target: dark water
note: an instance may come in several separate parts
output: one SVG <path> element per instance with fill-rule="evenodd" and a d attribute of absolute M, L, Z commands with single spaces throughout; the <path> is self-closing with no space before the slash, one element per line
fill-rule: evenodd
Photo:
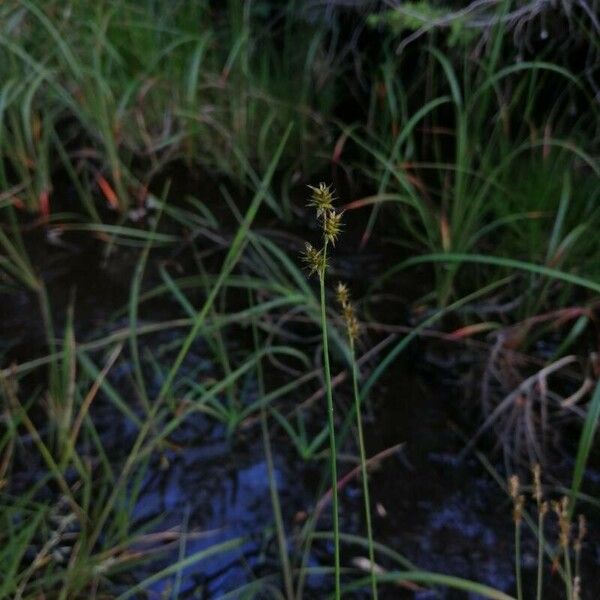
<path fill-rule="evenodd" d="M 373 508 L 375 537 L 421 569 L 465 577 L 513 594 L 514 582 L 511 506 L 504 492 L 474 453 L 459 461 L 458 457 L 465 444 L 461 432 L 469 424 L 474 431 L 479 411 L 461 400 L 461 390 L 450 386 L 427 361 L 421 347 L 408 351 L 373 393 L 372 411 L 366 416 L 367 453 L 370 457 L 400 443 L 403 448 L 382 460 L 370 479 Z M 123 577 L 115 592 L 127 591 L 128 587 L 182 557 L 189 557 L 222 542 L 242 538 L 236 549 L 208 557 L 147 587 L 147 594 L 155 598 L 169 597 L 176 585 L 181 598 L 217 598 L 258 578 L 279 573 L 266 462 L 258 423 L 229 436 L 225 426 L 199 413 L 192 413 L 169 439 L 169 444 L 152 459 L 143 475 L 131 515 L 134 527 L 147 526 L 151 532 L 173 528 L 185 532 L 184 541 L 173 546 L 152 564 L 136 567 Z M 74 256 L 64 251 L 43 266 L 55 308 L 65 306 L 70 287 L 77 286 L 76 330 L 79 342 L 125 324 L 125 320 L 108 322 L 107 317 L 126 302 L 135 253 L 121 255 L 117 270 L 103 266 L 94 243 Z M 326 464 L 302 461 L 281 428 L 271 426 L 276 478 L 288 538 L 298 534 L 306 516 L 314 512 Z M 43 335 L 34 298 L 21 292 L 3 294 L 2 351 L 6 359 L 21 361 L 44 352 Z M 137 432 L 102 395 L 92 408 L 94 420 L 110 456 L 119 462 Z M 342 531 L 364 536 L 363 510 L 359 480 L 353 480 L 340 492 Z M 592 529 L 584 551 L 584 598 L 599 598 L 600 582 L 594 571 L 600 560 L 600 539 L 591 513 Z M 477 598 L 452 590 L 413 590 L 383 586 L 381 598 Z M 201 339 L 193 347 L 182 369 L 208 378 L 217 372 Z M 131 385 L 133 366 L 125 355 L 110 373 L 110 383 L 126 397 L 135 398 Z M 331 566 L 332 545 L 318 539 L 308 557 L 308 567 Z M 531 535 L 524 534 L 525 586 L 529 590 L 534 577 L 536 545 Z M 156 355 L 181 334 L 169 331 L 143 338 L 143 349 Z M 315 574 L 307 579 L 305 598 L 325 598 L 331 579 Z M 167 318 L 173 308 L 163 302 L 145 307 L 143 317 L 147 322 Z M 545 574 L 549 587 L 543 598 L 561 598 L 559 579 L 548 567 Z M 354 444 L 344 446 L 339 469 L 341 477 L 357 465 L 346 458 L 357 453 Z M 342 562 L 349 567 L 367 551 L 344 545 Z M 567 455 L 552 474 L 566 482 L 573 459 Z M 149 394 L 152 398 L 162 383 L 160 376 L 148 368 Z M 250 378 L 245 385 L 242 403 L 256 399 L 256 382 Z M 350 403 L 349 390 L 343 387 L 337 394 L 341 414 Z M 326 415 L 323 405 L 311 408 L 312 423 L 323 423 Z M 323 512 L 318 529 L 331 530 L 328 507 Z M 597 472 L 589 470 L 585 486 L 599 485 Z M 399 567 L 384 557 L 380 565 L 388 570 Z M 282 402 L 290 407 L 303 398 L 291 396 Z M 65 311 L 56 308 L 58 331 Z M 368 597 L 365 592 L 354 592 L 349 597 Z M 501 465 L 491 461 L 504 478 Z"/>

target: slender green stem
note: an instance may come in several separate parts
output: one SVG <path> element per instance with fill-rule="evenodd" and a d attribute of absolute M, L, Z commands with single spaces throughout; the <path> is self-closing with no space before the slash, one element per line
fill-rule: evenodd
<path fill-rule="evenodd" d="M 334 412 L 331 376 L 329 360 L 326 308 L 325 293 L 325 271 L 324 269 L 319 273 L 320 287 L 321 321 L 323 344 L 324 376 L 325 380 L 331 457 L 330 455 L 332 495 L 333 525 L 335 555 L 334 559 L 335 579 L 335 600 L 341 600 L 340 566 L 339 520 L 338 505 L 337 474 L 337 459 Z M 326 260 L 327 246 L 326 240 L 322 252 Z"/>
<path fill-rule="evenodd" d="M 537 572 L 537 585 L 536 600 L 542 600 L 543 576 L 544 545 L 544 516 L 540 505 L 538 505 L 538 549 Z"/>
<path fill-rule="evenodd" d="M 577 580 L 580 584 L 581 570 L 580 562 L 581 560 L 581 542 L 576 546 L 575 555 L 575 566 L 574 581 Z M 575 596 L 575 590 L 573 595 Z M 575 597 L 574 600 L 578 600 Z"/>
<path fill-rule="evenodd" d="M 370 506 L 370 500 L 366 457 L 361 415 L 361 406 L 360 395 L 358 387 L 358 371 L 355 353 L 354 340 L 350 336 L 353 388 L 360 454 L 361 472 L 362 477 L 363 493 L 368 541 L 368 548 L 370 565 L 372 598 L 377 600 L 378 596 L 377 587 L 377 582 L 375 574 L 375 565 L 372 528 Z"/>
<path fill-rule="evenodd" d="M 573 585 L 571 563 L 568 544 L 564 549 L 565 576 L 566 592 L 566 596 L 567 600 L 573 600 Z"/>
<path fill-rule="evenodd" d="M 522 586 L 521 569 L 521 525 L 519 520 L 515 520 L 515 572 L 517 591 L 517 600 L 523 600 Z"/>
<path fill-rule="evenodd" d="M 264 402 L 261 406 L 261 426 L 265 456 L 268 472 L 271 501 L 277 536 L 278 550 L 280 558 L 286 596 L 287 600 L 293 600 L 294 594 L 291 568 L 288 554 L 286 536 L 281 509 L 275 476 L 274 465 L 268 427 L 267 414 Z"/>
<path fill-rule="evenodd" d="M 573 600 L 580 600 L 581 594 L 580 556 L 580 552 L 577 550 L 575 557 L 575 572 L 573 580 Z"/>

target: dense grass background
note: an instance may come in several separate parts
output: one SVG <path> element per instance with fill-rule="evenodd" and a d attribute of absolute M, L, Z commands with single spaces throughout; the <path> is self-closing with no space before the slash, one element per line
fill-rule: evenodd
<path fill-rule="evenodd" d="M 185 569 L 245 545 L 243 535 L 186 552 L 187 523 L 172 529 L 135 520 L 144 480 L 177 448 L 186 448 L 185 428 L 199 417 L 221 425 L 223 438 L 234 444 L 256 429 L 268 467 L 273 517 L 263 527 L 277 541 L 276 566 L 228 596 L 302 598 L 309 575 L 331 573 L 330 564 L 316 566 L 308 560 L 313 543 L 330 535 L 315 513 L 292 536 L 278 495 L 271 437 L 280 435 L 302 462 L 318 465 L 327 491 L 327 433 L 337 426 L 337 452 L 359 453 L 349 432 L 359 414 L 361 466 L 366 473 L 360 414 L 400 354 L 417 337 L 436 336 L 473 345 L 468 392 L 477 408 L 467 449 L 492 430 L 502 451 L 506 473 L 525 472 L 534 463 L 553 465 L 549 429 L 566 427 L 573 468 L 568 480 L 548 482 L 548 496 L 567 492 L 569 520 L 577 502 L 597 511 L 597 501 L 582 493 L 600 408 L 597 317 L 600 293 L 599 22 L 597 2 L 380 2 L 81 0 L 5 0 L 0 6 L 0 290 L 7 313 L 1 346 L 0 597 L 137 597 L 158 582 L 168 582 L 170 597 L 178 597 Z M 348 590 L 395 590 L 399 582 L 455 588 L 495 599 L 511 595 L 464 579 L 419 571 L 394 550 L 344 531 L 340 542 L 370 550 L 370 582 L 356 565 L 345 564 L 342 579 Z M 330 289 L 321 292 L 307 279 L 298 256 L 305 239 L 320 236 L 305 186 L 323 180 L 334 184 L 347 226 L 331 260 Z M 332 291 L 336 278 L 352 279 L 361 326 L 360 340 L 348 339 Z M 580 555 L 575 546 L 563 552 L 542 537 L 540 559 L 555 559 L 569 600 Z M 327 427 L 323 399 L 326 388 L 341 410 Z M 103 419 L 108 413 L 125 426 L 120 440 L 111 439 Z M 320 364 L 331 356 L 335 372 L 323 380 Z M 527 397 L 531 410 L 521 412 L 516 398 Z M 387 566 L 372 570 L 373 551 Z"/>

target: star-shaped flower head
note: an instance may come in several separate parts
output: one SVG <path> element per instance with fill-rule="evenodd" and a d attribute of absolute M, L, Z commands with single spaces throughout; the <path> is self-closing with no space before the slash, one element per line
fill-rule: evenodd
<path fill-rule="evenodd" d="M 316 187 L 312 186 L 308 186 L 312 191 L 309 203 L 309 206 L 315 207 L 318 218 L 324 216 L 326 212 L 333 209 L 333 204 L 334 198 L 331 187 L 322 182 Z"/>
<path fill-rule="evenodd" d="M 323 216 L 323 227 L 324 235 L 328 242 L 335 246 L 335 243 L 340 234 L 342 227 L 341 219 L 343 214 L 332 209 L 326 211 Z"/>
<path fill-rule="evenodd" d="M 315 274 L 315 273 L 321 275 L 326 270 L 326 257 L 323 249 L 319 250 L 313 247 L 310 243 L 306 242 L 305 244 L 305 248 L 302 254 L 302 259 L 306 264 L 309 271 L 309 276 Z"/>

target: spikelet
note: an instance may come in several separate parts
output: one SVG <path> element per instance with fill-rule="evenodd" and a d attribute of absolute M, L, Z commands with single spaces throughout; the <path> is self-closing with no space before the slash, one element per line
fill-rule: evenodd
<path fill-rule="evenodd" d="M 339 281 L 336 290 L 336 298 L 338 302 L 342 307 L 349 302 L 350 298 L 349 297 L 349 291 L 347 285 Z"/>
<path fill-rule="evenodd" d="M 514 502 L 518 498 L 520 490 L 520 481 L 518 475 L 511 475 L 509 479 L 509 493 Z"/>
<path fill-rule="evenodd" d="M 336 297 L 342 309 L 342 314 L 349 338 L 353 341 L 358 338 L 359 330 L 359 324 L 355 314 L 353 305 L 350 301 L 350 295 L 347 286 L 341 282 L 339 282 L 336 291 Z"/>
<path fill-rule="evenodd" d="M 558 518 L 559 530 L 559 543 L 562 549 L 565 550 L 569 548 L 571 529 L 571 524 L 569 518 L 569 498 L 565 496 L 559 501 L 555 501 L 553 504 L 553 508 Z"/>
<path fill-rule="evenodd" d="M 584 515 L 579 513 L 578 518 L 578 532 L 577 537 L 574 543 L 574 547 L 577 553 L 581 552 L 583 541 L 587 534 L 587 523 Z"/>
<path fill-rule="evenodd" d="M 358 338 L 359 332 L 359 324 L 354 312 L 352 304 L 348 303 L 343 309 L 343 316 L 349 338 L 354 341 Z"/>
<path fill-rule="evenodd" d="M 326 212 L 332 210 L 334 198 L 331 187 L 322 182 L 316 187 L 308 186 L 312 191 L 312 193 L 309 202 L 309 206 L 314 207 L 316 210 L 318 218 L 322 217 Z"/>
<path fill-rule="evenodd" d="M 326 241 L 334 246 L 341 232 L 342 226 L 341 220 L 343 213 L 341 212 L 337 212 L 333 210 L 326 210 L 323 214 L 322 221 L 323 219 L 323 233 Z"/>
<path fill-rule="evenodd" d="M 308 242 L 305 243 L 305 248 L 302 254 L 302 259 L 306 264 L 309 271 L 309 276 L 316 274 L 320 276 L 325 272 L 326 266 L 326 257 L 323 249 L 319 250 L 315 248 Z"/>
<path fill-rule="evenodd" d="M 512 475 L 509 479 L 509 492 L 513 502 L 513 518 L 516 524 L 520 524 L 522 518 L 525 500 L 523 495 L 520 492 L 520 481 L 518 475 Z"/>
<path fill-rule="evenodd" d="M 573 582 L 573 594 L 572 596 L 573 600 L 580 600 L 581 598 L 581 579 L 578 575 L 574 577 Z"/>
<path fill-rule="evenodd" d="M 317 187 L 308 186 L 312 191 L 309 202 L 309 206 L 316 208 L 316 216 L 318 221 L 322 228 L 323 242 L 323 247 L 319 249 L 314 248 L 308 241 L 302 254 L 302 259 L 307 265 L 309 272 L 309 276 L 317 273 L 320 277 L 324 276 L 327 268 L 327 244 L 334 246 L 341 232 L 342 226 L 342 212 L 336 210 L 333 206 L 334 197 L 330 187 L 324 183 L 320 183 Z"/>

